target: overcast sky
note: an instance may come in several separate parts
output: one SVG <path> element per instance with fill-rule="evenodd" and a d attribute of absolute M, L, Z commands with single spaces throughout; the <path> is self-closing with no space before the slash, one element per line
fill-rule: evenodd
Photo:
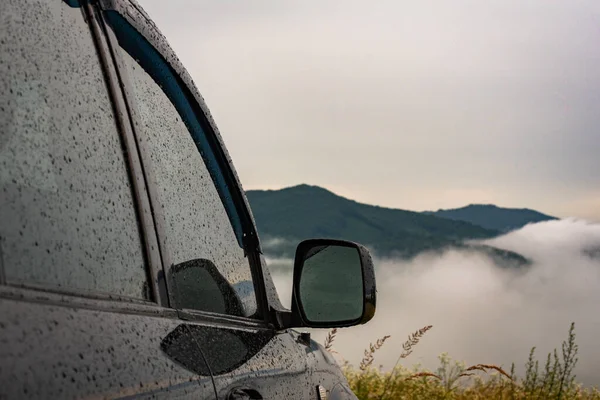
<path fill-rule="evenodd" d="M 491 203 L 511 207 L 528 207 L 561 217 L 572 216 L 600 220 L 600 1 L 552 0 L 355 1 L 351 0 L 327 1 L 138 0 L 165 35 L 196 82 L 216 120 L 245 189 L 273 189 L 304 183 L 319 185 L 359 201 L 391 207 L 418 210 L 458 207 L 471 203 Z"/>

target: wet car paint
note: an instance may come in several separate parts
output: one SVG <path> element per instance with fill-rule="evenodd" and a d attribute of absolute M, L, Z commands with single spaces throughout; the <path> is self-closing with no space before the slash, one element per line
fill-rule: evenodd
<path fill-rule="evenodd" d="M 276 331 L 272 329 L 231 327 L 226 323 L 200 324 L 181 321 L 173 310 L 158 310 L 154 307 L 135 304 L 117 311 L 122 305 L 106 300 L 83 300 L 78 302 L 68 296 L 53 294 L 40 295 L 27 289 L 6 289 L 0 302 L 0 357 L 3 361 L 0 370 L 0 398 L 189 398 L 214 399 L 211 372 L 220 398 L 225 398 L 237 389 L 252 390 L 266 399 L 297 399 L 316 398 L 316 385 L 332 388 L 343 379 L 338 365 L 322 347 L 313 341 L 307 346 L 299 340 L 299 333 L 293 330 Z"/>
<path fill-rule="evenodd" d="M 0 372 L 0 398 L 12 399 L 17 398 L 55 399 L 64 398 L 123 398 L 135 396 L 151 396 L 155 398 L 186 398 L 215 399 L 210 377 L 199 375 L 173 361 L 160 347 L 160 340 L 176 329 L 180 322 L 171 310 L 165 310 L 166 315 L 153 316 L 114 310 L 96 310 L 92 304 L 75 304 L 67 296 L 48 295 L 42 300 L 33 298 L 38 295 L 20 288 L 20 295 L 27 291 L 27 299 L 10 299 L 4 298 L 0 300 L 0 358 L 2 362 Z M 197 346 L 189 342 L 185 352 L 202 362 Z M 118 308 L 121 304 L 107 304 L 103 305 Z M 139 312 L 144 307 L 136 306 Z M 3 291 L 4 296 L 11 294 Z"/>

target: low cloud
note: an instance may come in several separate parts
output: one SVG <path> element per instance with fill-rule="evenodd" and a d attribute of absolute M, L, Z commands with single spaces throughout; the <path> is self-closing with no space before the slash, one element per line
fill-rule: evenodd
<path fill-rule="evenodd" d="M 282 238 L 273 237 L 269 237 L 261 241 L 262 246 L 266 249 L 272 248 L 276 248 L 280 246 L 285 245 L 289 243 L 289 240 Z"/>
<path fill-rule="evenodd" d="M 356 365 L 361 361 L 363 348 L 383 335 L 391 335 L 383 350 L 376 354 L 375 364 L 391 369 L 402 350 L 401 345 L 409 333 L 427 325 L 434 325 L 403 363 L 409 366 L 419 363 L 432 370 L 438 366 L 437 355 L 447 351 L 452 358 L 470 363 L 495 363 L 509 368 L 514 361 L 518 372 L 522 372 L 530 349 L 536 345 L 536 353 L 543 364 L 547 353 L 559 347 L 566 337 L 571 322 L 575 322 L 579 349 L 578 380 L 588 385 L 598 385 L 600 381 L 600 347 L 597 343 L 600 333 L 600 258 L 589 255 L 589 250 L 600 248 L 600 225 L 580 220 L 568 219 L 534 224 L 483 243 L 520 253 L 533 261 L 531 266 L 520 269 L 500 268 L 484 255 L 476 252 L 452 250 L 439 254 L 423 254 L 410 261 L 377 260 L 378 304 L 376 316 L 368 325 L 339 330 L 334 346 L 343 358 Z M 291 260 L 270 260 L 279 267 L 272 272 L 283 304 L 289 306 L 291 294 Z M 327 331 L 315 330 L 312 337 L 322 342 Z"/>

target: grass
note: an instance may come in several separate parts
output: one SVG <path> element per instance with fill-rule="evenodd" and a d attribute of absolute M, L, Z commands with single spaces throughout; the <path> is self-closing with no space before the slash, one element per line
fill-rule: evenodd
<path fill-rule="evenodd" d="M 525 375 L 521 377 L 516 376 L 514 362 L 508 372 L 500 366 L 492 364 L 478 364 L 467 366 L 463 363 L 454 361 L 445 353 L 439 356 L 439 367 L 434 371 L 425 370 L 418 366 L 410 368 L 401 365 L 400 361 L 407 358 L 419 342 L 433 326 L 427 326 L 411 334 L 403 345 L 403 350 L 391 372 L 373 367 L 376 352 L 382 348 L 390 336 L 385 336 L 370 344 L 358 368 L 345 361 L 343 370 L 354 393 L 362 400 L 421 399 L 502 399 L 511 400 L 534 399 L 555 399 L 560 400 L 583 399 L 600 399 L 600 391 L 594 388 L 585 389 L 576 382 L 576 377 L 573 372 L 577 362 L 578 347 L 575 341 L 575 326 L 572 322 L 568 335 L 568 339 L 562 343 L 561 355 L 556 349 L 547 355 L 543 369 L 535 354 L 535 347 L 531 349 L 529 356 L 525 364 Z M 332 347 L 337 333 L 336 329 L 330 331 L 323 346 L 329 351 L 337 354 Z"/>

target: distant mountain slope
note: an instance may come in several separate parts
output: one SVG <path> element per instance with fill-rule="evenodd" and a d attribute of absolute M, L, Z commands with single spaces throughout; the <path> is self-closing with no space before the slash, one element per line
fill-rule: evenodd
<path fill-rule="evenodd" d="M 258 231 L 263 239 L 274 238 L 288 240 L 264 241 L 266 245 L 273 244 L 269 250 L 277 249 L 279 253 L 292 256 L 296 245 L 301 239 L 317 237 L 340 238 L 365 244 L 380 255 L 395 255 L 405 257 L 411 257 L 425 250 L 433 250 L 459 244 L 466 239 L 489 238 L 497 235 L 498 231 L 483 228 L 466 222 L 447 219 L 421 213 L 362 204 L 339 196 L 323 188 L 306 185 L 301 185 L 273 191 L 254 190 L 246 192 L 257 223 Z"/>
<path fill-rule="evenodd" d="M 558 219 L 530 209 L 525 209 L 503 208 L 492 205 L 473 204 L 462 208 L 454 209 L 440 210 L 433 212 L 425 212 L 424 214 L 460 221 L 468 222 L 475 225 L 488 229 L 504 232 L 520 228 L 529 223 L 533 223 L 538 222 Z"/>

